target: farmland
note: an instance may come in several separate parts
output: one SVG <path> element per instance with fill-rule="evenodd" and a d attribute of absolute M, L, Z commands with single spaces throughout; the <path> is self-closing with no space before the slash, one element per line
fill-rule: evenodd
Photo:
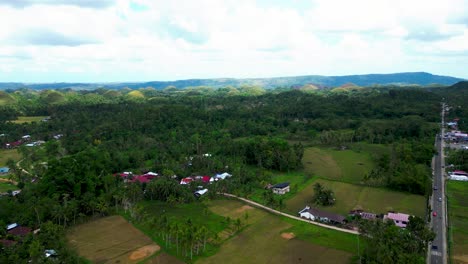
<path fill-rule="evenodd" d="M 449 181 L 447 185 L 448 204 L 449 220 L 449 231 L 448 235 L 451 248 L 451 256 L 454 263 L 468 263 L 468 254 L 467 250 L 468 246 L 468 202 L 467 198 L 468 188 L 468 182 L 454 181 Z"/>
<path fill-rule="evenodd" d="M 348 263 L 353 253 L 335 249 L 336 247 L 340 247 L 338 240 L 326 246 L 320 245 L 326 243 L 320 236 L 316 236 L 312 244 L 307 240 L 303 240 L 304 235 L 293 233 L 297 231 L 305 230 L 300 228 L 295 228 L 296 222 L 294 221 L 290 222 L 276 216 L 271 215 L 261 210 L 250 207 L 236 201 L 226 200 L 209 202 L 209 208 L 215 213 L 233 218 L 245 217 L 246 211 L 248 216 L 247 220 L 248 224 L 238 235 L 224 242 L 216 255 L 206 258 L 200 260 L 199 263 L 294 263 L 299 262 L 334 263 Z M 331 234 L 326 230 L 321 229 L 326 236 L 330 235 L 334 237 L 348 236 L 348 234 L 341 234 L 337 232 L 330 231 Z M 352 234 L 348 237 L 352 239 Z"/>
<path fill-rule="evenodd" d="M 0 149 L 0 166 L 5 166 L 8 160 L 8 159 L 12 159 L 16 161 L 20 160 L 21 158 L 21 154 L 15 149 Z"/>
<path fill-rule="evenodd" d="M 48 116 L 19 116 L 16 120 L 10 121 L 17 124 L 28 123 L 34 122 L 38 122 L 42 120 Z"/>
<path fill-rule="evenodd" d="M 336 198 L 336 204 L 330 207 L 326 207 L 327 211 L 333 212 L 345 215 L 355 207 L 359 205 L 365 210 L 377 213 L 384 213 L 390 209 L 400 212 L 413 214 L 422 217 L 426 209 L 424 196 L 404 193 L 386 189 L 357 185 L 335 181 L 331 181 L 317 178 L 314 182 L 305 188 L 292 198 L 286 201 L 286 211 L 295 214 L 306 205 L 311 205 L 312 198 L 314 194 L 313 187 L 313 183 L 322 183 L 326 188 L 330 188 L 334 191 Z"/>
<path fill-rule="evenodd" d="M 386 147 L 378 145 L 372 146 L 368 144 L 354 144 L 351 149 L 339 150 L 328 148 L 324 148 L 312 147 L 305 150 L 303 159 L 304 171 L 307 173 L 328 179 L 351 183 L 360 183 L 365 175 L 373 168 L 374 164 L 372 157 L 372 153 L 384 151 Z"/>
<path fill-rule="evenodd" d="M 72 247 L 76 249 L 80 255 L 88 259 L 94 263 L 137 263 L 148 258 L 160 250 L 159 246 L 120 216 L 111 216 L 89 222 L 72 228 L 67 235 L 68 240 Z"/>
<path fill-rule="evenodd" d="M 312 198 L 314 194 L 313 187 L 314 183 L 322 183 L 326 188 L 330 188 L 334 191 L 336 198 L 336 205 L 326 208 L 327 211 L 347 215 L 349 211 L 358 206 L 363 208 L 364 210 L 376 213 L 384 213 L 388 210 L 394 210 L 400 212 L 408 213 L 420 216 L 424 216 L 426 208 L 424 196 L 394 191 L 384 188 L 371 187 L 360 184 L 363 177 L 367 173 L 373 168 L 374 164 L 372 158 L 373 153 L 381 153 L 385 151 L 387 147 L 380 145 L 371 145 L 370 144 L 352 144 L 351 149 L 343 150 L 338 150 L 327 148 L 312 147 L 305 150 L 303 161 L 305 173 L 314 175 L 313 180 L 309 180 L 307 186 L 303 187 L 293 196 L 286 201 L 286 211 L 290 213 L 295 214 L 306 205 L 312 205 Z"/>

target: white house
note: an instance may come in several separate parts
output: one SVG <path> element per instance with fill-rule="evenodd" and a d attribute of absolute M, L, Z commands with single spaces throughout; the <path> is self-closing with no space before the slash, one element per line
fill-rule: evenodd
<path fill-rule="evenodd" d="M 464 181 L 468 181 L 468 176 L 460 175 L 453 175 L 453 174 L 449 176 L 450 180 Z"/>
<path fill-rule="evenodd" d="M 221 179 L 223 180 L 232 176 L 232 175 L 226 172 L 221 174 L 217 174 L 216 173 L 215 178 Z"/>
<path fill-rule="evenodd" d="M 299 211 L 299 215 L 301 218 L 305 218 L 314 221 L 319 221 L 323 222 L 339 224 L 343 224 L 345 221 L 345 217 L 343 216 L 328 212 L 319 210 L 315 208 L 311 208 L 307 205 L 303 210 Z"/>
<path fill-rule="evenodd" d="M 283 182 L 285 183 L 280 183 L 273 186 L 272 186 L 271 190 L 272 188 L 273 193 L 281 195 L 283 195 L 288 192 L 290 191 L 290 186 L 288 182 Z"/>

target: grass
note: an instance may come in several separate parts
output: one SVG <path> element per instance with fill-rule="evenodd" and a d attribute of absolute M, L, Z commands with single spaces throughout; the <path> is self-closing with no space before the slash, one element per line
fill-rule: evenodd
<path fill-rule="evenodd" d="M 203 225 L 207 227 L 210 231 L 215 232 L 219 232 L 223 230 L 228 226 L 224 222 L 224 217 L 215 214 L 210 211 L 206 205 L 200 202 L 196 202 L 188 204 L 184 204 L 170 205 L 166 203 L 158 201 L 144 201 L 140 203 L 144 208 L 145 212 L 151 215 L 160 216 L 164 214 L 168 217 L 168 221 L 172 221 L 176 220 L 180 222 L 185 222 L 188 218 L 195 225 Z"/>
<path fill-rule="evenodd" d="M 447 187 L 449 222 L 449 242 L 451 249 L 451 256 L 454 263 L 468 263 L 468 199 L 468 182 L 456 181 L 448 181 Z"/>
<path fill-rule="evenodd" d="M 207 258 L 200 259 L 197 263 L 302 263 L 349 263 L 353 254 L 342 250 L 335 249 L 334 247 L 340 247 L 343 241 L 338 239 L 336 243 L 329 243 L 326 247 L 320 244 L 327 244 L 322 238 L 324 236 L 317 236 L 314 241 L 303 240 L 304 234 L 302 232 L 308 228 L 304 227 L 296 227 L 297 222 L 284 220 L 282 217 L 272 215 L 262 210 L 254 208 L 234 200 L 218 200 L 209 202 L 209 208 L 215 213 L 233 218 L 245 217 L 245 212 L 248 212 L 247 226 L 236 236 L 224 242 L 217 254 Z M 282 233 L 289 233 L 295 231 L 300 233 L 297 238 L 287 239 L 282 237 Z M 333 235 L 331 229 L 330 237 L 341 236 L 337 231 Z M 324 229 L 315 234 L 329 231 Z M 316 228 L 311 226 L 312 229 Z"/>
<path fill-rule="evenodd" d="M 13 120 L 10 122 L 18 124 L 27 123 L 38 122 L 42 120 L 48 116 L 19 116 L 17 120 Z"/>
<path fill-rule="evenodd" d="M 139 203 L 142 207 L 145 214 L 149 217 L 161 218 L 164 214 L 167 218 L 168 222 L 177 222 L 183 225 L 189 219 L 194 226 L 204 226 L 211 232 L 219 234 L 230 228 L 225 217 L 215 214 L 209 209 L 205 203 L 201 202 L 195 202 L 188 204 L 183 204 L 171 205 L 158 201 L 143 201 Z M 178 255 L 175 245 L 167 245 L 167 244 L 160 235 L 160 232 L 156 229 L 152 228 L 146 224 L 134 222 L 134 226 L 135 226 L 163 248 L 165 253 L 167 253 L 180 259 L 185 259 L 180 250 Z M 210 256 L 217 253 L 219 247 L 214 243 L 207 243 L 205 251 L 198 256 L 194 256 L 192 261 L 195 261 L 200 258 Z M 128 214 L 123 214 L 124 217 L 129 218 Z M 153 259 L 152 261 L 157 261 Z"/>
<path fill-rule="evenodd" d="M 159 250 L 159 246 L 154 244 L 152 240 L 130 224 L 120 216 L 111 216 L 89 222 L 72 228 L 68 231 L 67 236 L 69 242 L 78 252 L 82 256 L 94 263 L 137 263 L 143 260 Z M 140 252 L 137 250 L 143 248 L 148 249 L 153 249 L 149 252 Z"/>
<path fill-rule="evenodd" d="M 365 175 L 375 166 L 370 152 L 362 150 L 365 145 L 361 144 L 356 150 L 352 149 L 343 150 L 339 150 L 327 148 L 321 148 L 313 147 L 305 149 L 303 160 L 304 168 L 305 172 L 313 175 L 317 175 L 326 179 L 335 180 L 351 183 L 360 183 Z"/>
<path fill-rule="evenodd" d="M 390 209 L 400 212 L 407 213 L 423 217 L 426 209 L 424 196 L 411 194 L 389 190 L 384 188 L 378 188 L 358 185 L 336 181 L 332 181 L 316 177 L 314 181 L 293 197 L 286 201 L 286 211 L 290 213 L 295 214 L 307 205 L 312 205 L 311 201 L 314 194 L 313 189 L 313 185 L 318 182 L 334 191 L 336 198 L 336 204 L 330 207 L 326 207 L 325 210 L 343 215 L 347 215 L 349 211 L 358 205 L 367 211 L 377 213 L 385 213 Z"/>
<path fill-rule="evenodd" d="M 272 176 L 272 180 L 271 184 L 283 183 L 284 182 L 289 182 L 291 187 L 291 191 L 280 197 L 285 200 L 291 198 L 312 182 L 314 178 L 310 174 L 306 174 L 302 172 L 279 173 L 278 172 Z M 248 198 L 259 203 L 263 203 L 263 194 L 266 190 L 262 188 L 257 188 L 252 191 L 248 196 Z"/>
<path fill-rule="evenodd" d="M 10 191 L 8 190 L 14 191 L 12 190 L 16 190 L 19 188 L 14 185 L 10 183 L 6 182 L 4 182 L 0 181 L 0 193 L 4 193 Z"/>
<path fill-rule="evenodd" d="M 18 153 L 17 149 L 0 149 L 0 167 L 6 166 L 8 159 L 13 159 L 14 161 L 18 161 L 21 159 L 21 155 L 22 154 Z"/>

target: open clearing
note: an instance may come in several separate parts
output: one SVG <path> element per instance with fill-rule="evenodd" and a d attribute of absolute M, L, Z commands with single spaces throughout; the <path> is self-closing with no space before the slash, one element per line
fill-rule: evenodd
<path fill-rule="evenodd" d="M 200 259 L 197 263 L 339 263 L 349 263 L 353 253 L 322 246 L 292 237 L 292 232 L 286 230 L 294 227 L 294 223 L 288 221 L 284 221 L 281 217 L 276 216 L 255 208 L 246 210 L 242 210 L 244 204 L 240 202 L 231 200 L 209 201 L 209 208 L 215 213 L 226 217 L 228 216 L 234 219 L 239 218 L 245 221 L 245 212 L 248 212 L 248 226 L 235 236 L 222 244 L 219 252 L 215 255 L 204 259 Z M 288 233 L 288 239 L 284 238 L 284 233 Z"/>
<path fill-rule="evenodd" d="M 450 231 L 449 235 L 452 248 L 451 252 L 453 263 L 468 263 L 468 182 L 456 181 L 448 181 L 447 185 L 447 189 Z"/>
<path fill-rule="evenodd" d="M 286 200 L 286 211 L 297 216 L 297 212 L 302 209 L 307 205 L 312 205 L 311 201 L 314 194 L 313 185 L 318 182 L 334 191 L 336 198 L 336 205 L 329 207 L 325 207 L 327 211 L 338 213 L 346 216 L 350 210 L 359 205 L 366 211 L 377 213 L 386 213 L 386 211 L 391 209 L 398 212 L 407 213 L 423 217 L 426 209 L 424 196 L 394 191 L 382 188 L 369 187 L 341 182 L 322 179 L 317 178 L 314 182 L 299 192 L 293 198 Z"/>
<path fill-rule="evenodd" d="M 94 263 L 137 263 L 157 253 L 161 249 L 152 240 L 130 224 L 125 219 L 120 216 L 111 216 L 89 222 L 75 227 L 70 230 L 67 235 L 68 240 L 72 247 L 76 249 L 79 254 Z"/>
<path fill-rule="evenodd" d="M 0 181 L 0 193 L 3 193 L 8 191 L 9 190 L 14 191 L 12 190 L 16 190 L 19 188 L 17 187 L 13 184 L 9 182 L 5 181 Z"/>
<path fill-rule="evenodd" d="M 371 157 L 371 154 L 365 151 L 357 151 L 349 149 L 347 150 L 340 150 L 324 148 L 310 147 L 312 148 L 306 148 L 304 154 L 303 158 L 304 172 L 327 179 L 351 183 L 360 183 L 364 176 L 373 168 L 374 164 Z"/>
<path fill-rule="evenodd" d="M 25 123 L 38 122 L 42 120 L 48 116 L 19 116 L 17 120 L 13 120 L 10 122 L 20 124 Z"/>
<path fill-rule="evenodd" d="M 22 154 L 18 153 L 17 149 L 0 149 L 0 165 L 1 167 L 6 166 L 8 159 L 13 159 L 14 161 L 18 161 L 21 159 L 21 155 Z"/>

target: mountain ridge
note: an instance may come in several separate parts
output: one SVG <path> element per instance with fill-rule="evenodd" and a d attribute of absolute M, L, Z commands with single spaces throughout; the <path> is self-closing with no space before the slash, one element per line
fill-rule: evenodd
<path fill-rule="evenodd" d="M 425 72 L 400 72 L 402 73 L 349 75 L 335 76 L 310 75 L 283 77 L 259 78 L 222 78 L 200 79 L 189 79 L 170 81 L 129 82 L 110 82 L 92 83 L 80 82 L 36 83 L 6 82 L 0 82 L 0 90 L 11 89 L 29 88 L 38 90 L 49 89 L 70 89 L 83 90 L 100 88 L 119 89 L 127 87 L 133 89 L 148 87 L 152 87 L 156 89 L 163 89 L 169 86 L 174 86 L 178 88 L 184 88 L 198 86 L 208 86 L 216 88 L 228 86 L 238 87 L 243 85 L 260 86 L 269 89 L 280 87 L 293 87 L 305 85 L 313 85 L 327 88 L 338 87 L 350 83 L 360 86 L 389 85 L 416 85 L 425 86 L 435 84 L 449 86 L 461 81 L 465 81 L 465 79 L 449 76 L 435 75 Z"/>

